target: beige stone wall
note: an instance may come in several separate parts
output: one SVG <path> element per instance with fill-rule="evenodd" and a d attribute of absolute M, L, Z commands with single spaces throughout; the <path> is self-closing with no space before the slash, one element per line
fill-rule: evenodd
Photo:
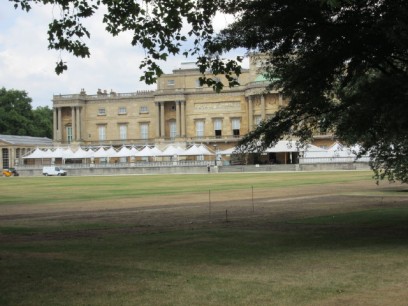
<path fill-rule="evenodd" d="M 239 79 L 241 86 L 230 88 L 226 87 L 221 93 L 216 93 L 210 88 L 197 86 L 197 80 L 201 75 L 197 69 L 184 69 L 174 70 L 172 74 L 162 75 L 158 81 L 158 87 L 157 91 L 128 94 L 106 94 L 94 96 L 89 96 L 84 93 L 78 95 L 54 96 L 54 108 L 58 108 L 61 113 L 61 120 L 62 144 L 67 142 L 66 126 L 72 126 L 73 119 L 71 107 L 80 108 L 80 137 L 74 141 L 80 144 L 102 144 L 99 140 L 98 126 L 106 126 L 106 139 L 103 143 L 108 145 L 156 143 L 164 143 L 170 140 L 170 124 L 175 123 L 179 130 L 176 135 L 182 136 L 184 125 L 185 137 L 177 137 L 177 141 L 189 143 L 194 142 L 203 142 L 212 146 L 216 144 L 218 149 L 225 149 L 235 145 L 239 138 L 233 136 L 232 123 L 235 118 L 240 120 L 240 138 L 257 126 L 256 122 L 259 118 L 266 119 L 273 115 L 278 109 L 287 103 L 278 92 L 265 93 L 265 82 L 254 82 L 258 76 L 259 66 L 255 61 L 251 61 L 250 70 L 244 70 Z M 215 137 L 214 128 L 215 119 L 222 119 L 222 135 L 219 139 Z M 204 136 L 197 139 L 196 123 L 198 119 L 204 121 Z M 140 124 L 148 124 L 149 128 L 148 140 L 141 140 Z M 127 126 L 127 141 L 120 140 L 120 125 Z M 105 109 L 105 115 L 98 114 L 101 108 Z M 126 109 L 125 115 L 118 112 L 122 108 Z M 252 100 L 252 114 L 250 109 L 248 100 Z M 164 114 L 159 114 L 160 110 L 164 110 Z M 141 109 L 149 111 L 141 113 Z M 60 141 L 55 138 L 56 144 Z M 158 107 L 161 103 L 164 107 Z M 53 134 L 58 135 L 58 131 Z"/>

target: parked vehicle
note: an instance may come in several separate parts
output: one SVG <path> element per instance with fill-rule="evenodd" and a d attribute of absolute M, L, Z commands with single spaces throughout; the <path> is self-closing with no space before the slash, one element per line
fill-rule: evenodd
<path fill-rule="evenodd" d="M 15 176 L 19 176 L 19 173 L 15 170 L 17 169 L 11 168 L 7 169 L 3 169 L 2 174 L 2 175 L 6 177 Z"/>
<path fill-rule="evenodd" d="M 64 170 L 58 167 L 54 166 L 45 166 L 47 167 L 43 167 L 42 174 L 45 176 L 66 176 L 67 174 L 68 173 Z"/>

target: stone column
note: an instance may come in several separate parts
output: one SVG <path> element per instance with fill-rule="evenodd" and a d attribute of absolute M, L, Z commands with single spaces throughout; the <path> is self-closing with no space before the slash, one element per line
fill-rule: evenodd
<path fill-rule="evenodd" d="M 57 132 L 58 127 L 57 122 L 57 110 L 54 106 L 53 111 L 53 140 L 55 141 L 57 140 L 57 136 L 58 130 Z"/>
<path fill-rule="evenodd" d="M 160 112 L 160 104 L 159 102 L 155 102 L 156 110 L 156 138 L 160 138 L 160 117 L 161 119 Z"/>
<path fill-rule="evenodd" d="M 248 131 L 254 130 L 253 129 L 253 103 L 252 98 L 250 95 L 248 98 L 248 120 L 248 126 L 249 124 Z"/>
<path fill-rule="evenodd" d="M 165 136 L 165 117 L 164 106 L 164 102 L 160 102 L 160 135 L 163 139 Z"/>
<path fill-rule="evenodd" d="M 279 106 L 282 106 L 283 104 L 283 99 L 282 94 L 278 94 L 279 98 Z"/>
<path fill-rule="evenodd" d="M 181 101 L 181 135 L 182 137 L 186 137 L 186 124 L 185 111 L 186 103 L 185 101 Z"/>
<path fill-rule="evenodd" d="M 14 147 L 10 147 L 9 150 L 9 167 L 12 168 L 14 167 L 15 156 L 14 152 L 15 148 Z"/>
<path fill-rule="evenodd" d="M 264 95 L 261 95 L 261 110 L 262 120 L 265 120 L 266 118 L 266 113 L 265 100 Z"/>
<path fill-rule="evenodd" d="M 181 133 L 180 132 L 180 126 L 181 128 L 180 121 L 180 101 L 175 101 L 176 105 L 176 137 L 179 137 Z"/>
<path fill-rule="evenodd" d="M 71 107 L 71 119 L 72 135 L 72 141 L 75 141 L 76 139 L 76 129 L 75 112 L 75 107 Z"/>
<path fill-rule="evenodd" d="M 81 114 L 81 109 L 80 107 L 76 107 L 76 136 L 76 140 L 78 140 L 78 142 L 81 138 L 81 119 L 80 112 Z"/>
<path fill-rule="evenodd" d="M 59 141 L 62 141 L 62 108 L 57 108 L 57 119 L 58 117 L 57 124 L 58 126 L 57 137 Z"/>

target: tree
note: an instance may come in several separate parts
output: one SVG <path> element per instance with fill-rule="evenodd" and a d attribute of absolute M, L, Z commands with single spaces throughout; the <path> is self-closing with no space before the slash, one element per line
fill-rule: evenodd
<path fill-rule="evenodd" d="M 348 144 L 360 144 L 363 149 L 362 153 L 370 152 L 371 164 L 377 180 L 385 178 L 408 183 L 408 2 L 395 0 L 335 1 L 268 1 L 239 2 L 230 8 L 230 13 L 239 14 L 240 18 L 217 38 L 227 49 L 239 47 L 244 47 L 269 54 L 264 73 L 271 81 L 271 88 L 280 89 L 289 99 L 289 105 L 281 110 L 270 120 L 245 137 L 242 142 L 243 147 L 255 148 L 261 139 L 263 145 L 269 145 L 284 137 L 296 136 L 305 141 L 310 140 L 317 129 L 331 129 L 336 137 Z"/>
<path fill-rule="evenodd" d="M 47 137 L 52 137 L 52 111 L 47 107 L 40 107 L 34 110 L 32 110 L 31 104 L 32 100 L 25 91 L 11 89 L 7 91 L 4 87 L 0 89 L 0 134 L 11 135 Z"/>
<path fill-rule="evenodd" d="M 47 106 L 43 107 L 39 106 L 41 107 L 38 107 L 32 111 L 33 115 L 33 121 L 35 122 L 34 129 L 31 136 L 53 138 L 53 111 Z"/>
<path fill-rule="evenodd" d="M 274 116 L 245 137 L 241 144 L 249 150 L 272 144 L 285 137 L 298 137 L 302 141 L 311 140 L 316 129 L 330 129 L 336 137 L 348 144 L 360 143 L 365 152 L 371 153 L 371 164 L 377 179 L 387 178 L 408 182 L 408 110 L 407 105 L 408 83 L 407 69 L 408 65 L 408 2 L 404 0 L 171 0 L 37 0 L 34 2 L 49 3 L 61 6 L 61 18 L 51 21 L 48 32 L 50 48 L 68 51 L 77 56 L 89 56 L 89 51 L 82 38 L 91 36 L 81 21 L 93 15 L 98 8 L 105 7 L 104 23 L 108 32 L 114 35 L 124 31 L 133 31 L 132 44 L 144 47 L 147 55 L 140 67 L 145 69 L 143 80 L 152 84 L 162 72 L 157 61 L 168 59 L 169 54 L 183 53 L 187 56 L 197 56 L 197 63 L 203 73 L 209 69 L 216 74 L 226 74 L 230 86 L 236 85 L 236 76 L 240 73 L 239 58 L 235 60 L 222 60 L 220 53 L 241 47 L 266 55 L 262 73 L 271 81 L 270 88 L 280 89 L 290 102 Z M 237 20 L 220 33 L 214 33 L 211 21 L 217 11 L 233 14 Z M 220 91 L 225 84 L 203 77 L 201 81 Z M 27 11 L 31 8 L 29 0 L 9 0 Z M 56 72 L 60 73 L 68 67 L 62 60 L 57 63 Z M 183 51 L 183 44 L 188 38 L 193 39 L 193 47 Z M 185 24 L 191 26 L 185 35 L 183 30 Z"/>
<path fill-rule="evenodd" d="M 4 87 L 0 89 L 0 134 L 13 135 L 30 135 L 33 128 L 32 122 L 33 122 L 31 103 L 32 100 L 27 95 L 26 91 L 12 90 L 6 90 Z"/>

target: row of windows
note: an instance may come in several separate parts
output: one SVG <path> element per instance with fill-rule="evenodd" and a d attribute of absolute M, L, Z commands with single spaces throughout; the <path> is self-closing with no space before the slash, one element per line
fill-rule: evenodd
<path fill-rule="evenodd" d="M 196 133 L 196 137 L 204 137 L 205 121 L 203 120 L 197 120 L 195 123 Z M 214 135 L 217 137 L 221 137 L 223 128 L 222 123 L 222 119 L 214 119 Z M 148 139 L 149 135 L 149 127 L 148 123 L 140 123 L 140 139 Z M 232 132 L 233 136 L 240 136 L 240 119 L 232 119 Z M 121 124 L 119 127 L 119 136 L 120 140 L 126 140 L 128 137 L 127 132 L 129 127 L 125 124 Z M 169 122 L 170 138 L 175 138 L 177 135 L 177 126 L 175 121 Z M 98 128 L 98 139 L 101 141 L 106 140 L 106 126 L 100 125 Z M 72 138 L 72 129 L 69 127 L 67 131 L 68 138 Z"/>
<path fill-rule="evenodd" d="M 222 136 L 223 124 L 223 120 L 221 119 L 214 119 L 213 123 L 214 127 L 214 133 L 215 137 L 220 137 Z M 232 118 L 231 121 L 232 132 L 233 136 L 239 136 L 240 134 L 240 119 L 238 118 Z M 204 133 L 205 121 L 203 120 L 196 120 L 195 124 L 196 132 L 196 136 L 199 137 L 204 137 Z"/>
<path fill-rule="evenodd" d="M 149 137 L 149 124 L 147 123 L 141 123 L 140 126 L 140 133 L 139 138 L 142 139 L 148 139 Z M 127 140 L 127 132 L 128 128 L 127 125 L 123 124 L 119 126 L 119 136 L 120 140 Z M 101 141 L 106 140 L 106 126 L 102 125 L 101 125 L 99 126 L 98 127 L 98 139 Z"/>
<path fill-rule="evenodd" d="M 146 106 L 140 106 L 139 111 L 140 114 L 145 114 L 149 113 L 148 107 Z M 119 107 L 118 110 L 118 114 L 121 115 L 125 115 L 127 114 L 127 110 L 126 107 Z M 98 116 L 105 116 L 106 114 L 106 110 L 104 107 L 100 107 L 99 109 L 98 107 Z"/>

